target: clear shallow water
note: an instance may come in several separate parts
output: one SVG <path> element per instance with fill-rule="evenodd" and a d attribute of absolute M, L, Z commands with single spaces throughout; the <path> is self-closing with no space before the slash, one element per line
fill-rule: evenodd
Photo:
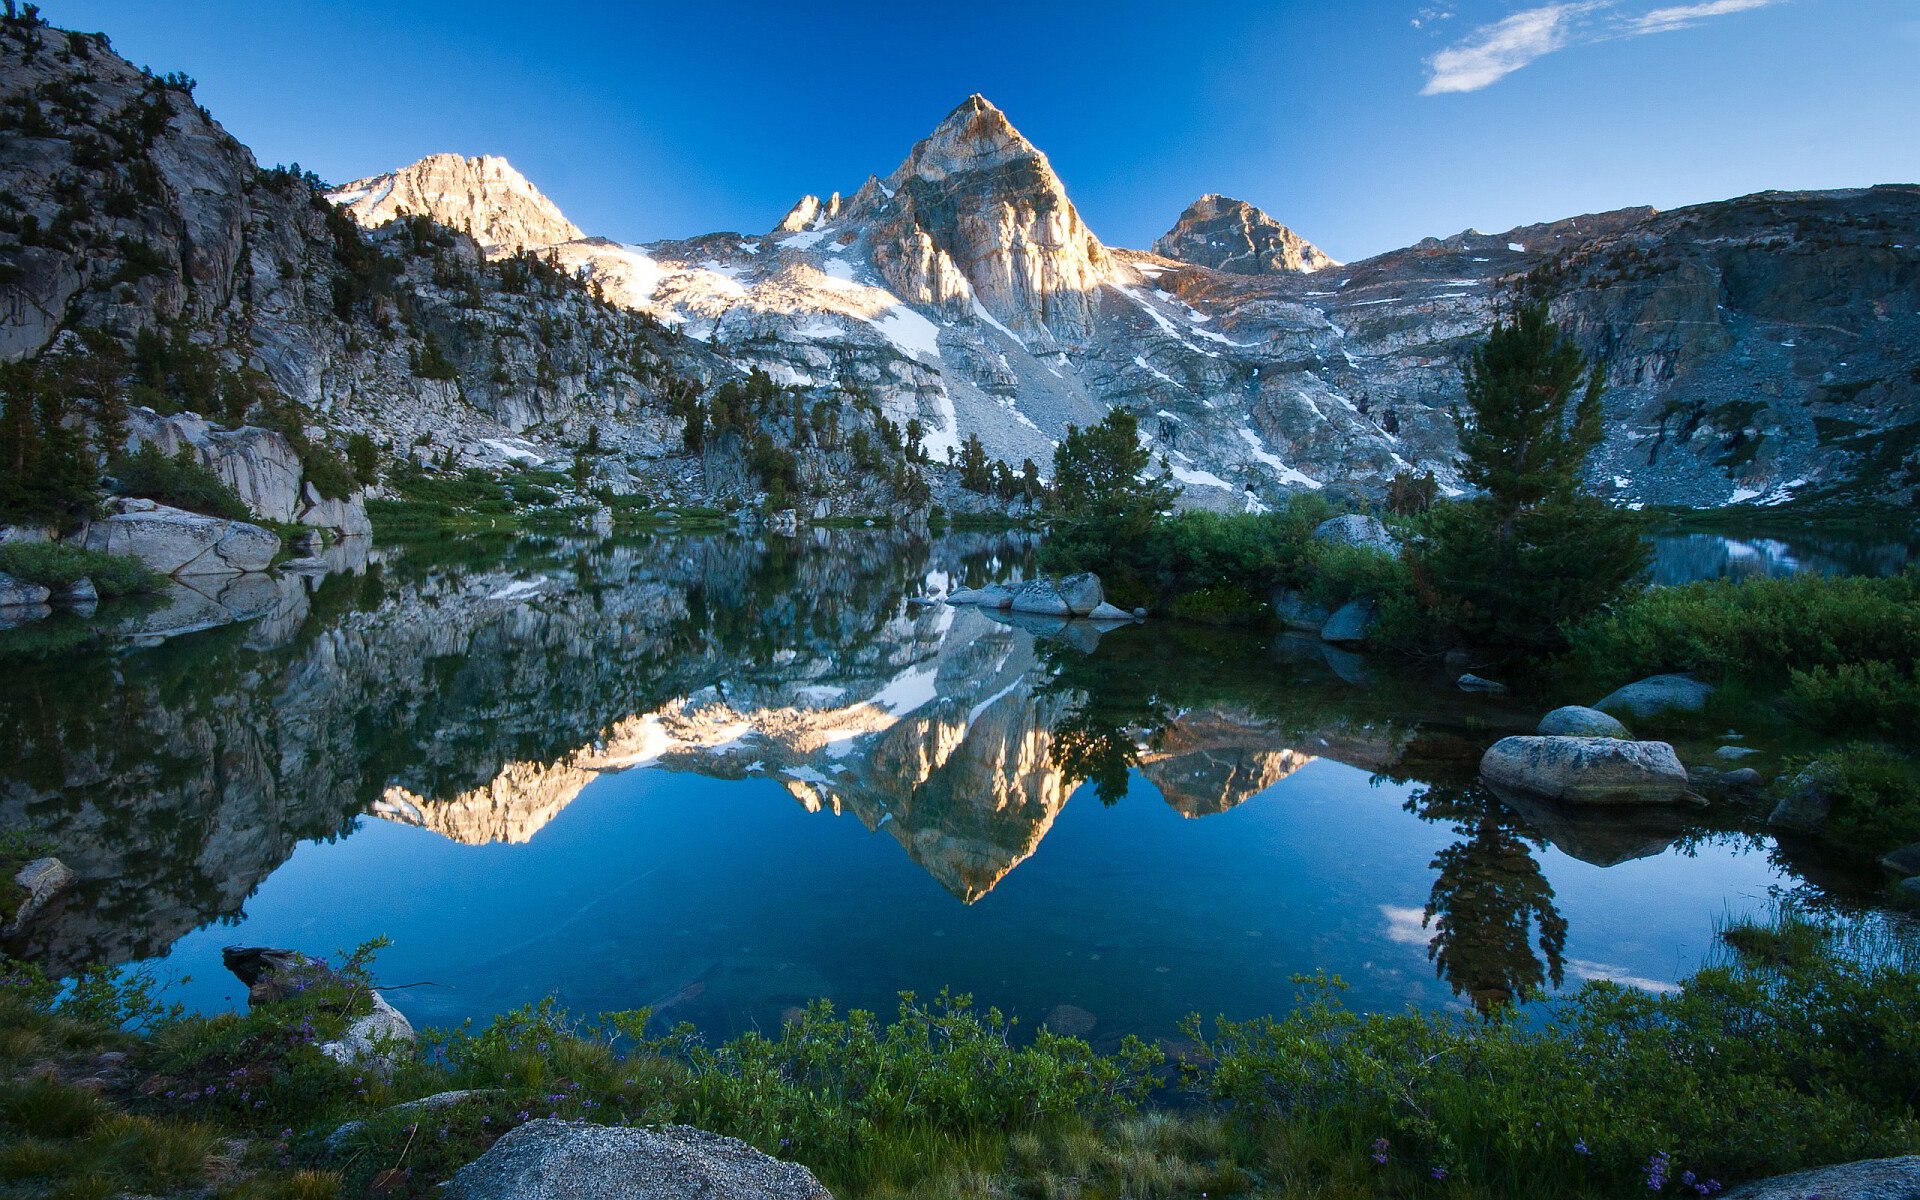
<path fill-rule="evenodd" d="M 718 1033 L 777 1026 L 785 1010 L 815 996 L 887 1011 L 897 991 L 953 987 L 1023 1017 L 1115 1037 L 1168 1035 L 1186 1011 L 1250 1016 L 1287 1007 L 1291 975 L 1324 968 L 1347 978 L 1360 1008 L 1489 1002 L 1528 986 L 1611 977 L 1663 988 L 1699 965 L 1717 924 L 1801 883 L 1792 856 L 1765 838 L 1689 812 L 1618 821 L 1502 804 L 1472 782 L 1480 750 L 1503 733 L 1529 730 L 1541 707 L 1473 696 L 1299 639 L 1154 623 L 1109 632 L 904 604 L 928 585 L 1018 575 L 1029 549 L 1015 541 L 961 535 L 931 543 L 867 533 L 768 544 L 721 538 L 389 550 L 317 582 L 288 581 L 258 620 L 141 644 L 112 639 L 46 659 L 12 656 L 0 716 L 0 822 L 44 830 L 87 881 L 35 927 L 22 949 L 61 970 L 94 960 L 155 963 L 193 1007 L 226 1008 L 242 991 L 218 964 L 221 946 L 239 943 L 329 951 L 387 934 L 379 973 L 416 1023 L 480 1018 L 548 994 L 583 1012 L 646 1006 Z"/>

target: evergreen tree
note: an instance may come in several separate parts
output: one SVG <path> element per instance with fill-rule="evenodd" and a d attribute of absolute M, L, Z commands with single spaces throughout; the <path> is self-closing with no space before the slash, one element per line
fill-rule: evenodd
<path fill-rule="evenodd" d="M 78 421 L 68 422 L 68 404 L 61 389 L 43 375 L 38 362 L 0 363 L 0 521 L 41 522 L 68 525 L 84 515 L 98 499 L 95 464 Z"/>
<path fill-rule="evenodd" d="M 1427 515 L 1411 560 L 1416 582 L 1439 623 L 1455 635 L 1483 645 L 1505 645 L 1524 651 L 1554 650 L 1564 645 L 1563 625 L 1621 599 L 1642 575 L 1650 558 L 1638 516 L 1580 492 L 1582 467 L 1602 435 L 1602 374 L 1548 318 L 1545 303 L 1533 303 L 1497 324 L 1464 369 L 1468 412 L 1460 419 L 1464 477 L 1484 490 L 1468 501 L 1437 505 Z"/>

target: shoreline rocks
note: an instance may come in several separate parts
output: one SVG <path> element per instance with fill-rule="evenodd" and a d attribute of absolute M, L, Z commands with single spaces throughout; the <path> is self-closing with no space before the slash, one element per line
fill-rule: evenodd
<path fill-rule="evenodd" d="M 1689 788 L 1688 774 L 1669 743 L 1594 737 L 1532 735 L 1503 738 L 1486 752 L 1480 764 L 1480 775 L 1489 783 L 1531 795 L 1577 804 L 1629 804 L 1670 803 L 1697 799 Z"/>
<path fill-rule="evenodd" d="M 1323 641 L 1336 644 L 1355 644 L 1367 641 L 1379 625 L 1372 601 L 1357 600 L 1348 602 L 1335 611 L 1320 628 L 1319 635 Z"/>

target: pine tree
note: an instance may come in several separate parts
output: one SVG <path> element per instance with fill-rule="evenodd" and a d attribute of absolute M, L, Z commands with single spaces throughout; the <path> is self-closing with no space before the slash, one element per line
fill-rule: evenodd
<path fill-rule="evenodd" d="M 1481 644 L 1538 653 L 1564 646 L 1564 625 L 1623 598 L 1645 571 L 1650 553 L 1637 516 L 1580 491 L 1582 467 L 1602 435 L 1602 369 L 1590 366 L 1577 347 L 1549 320 L 1544 302 L 1519 307 L 1510 320 L 1498 323 L 1464 369 L 1469 413 L 1461 421 L 1462 475 L 1484 491 L 1468 501 L 1436 505 L 1427 515 L 1410 564 L 1431 611 L 1453 635 Z"/>

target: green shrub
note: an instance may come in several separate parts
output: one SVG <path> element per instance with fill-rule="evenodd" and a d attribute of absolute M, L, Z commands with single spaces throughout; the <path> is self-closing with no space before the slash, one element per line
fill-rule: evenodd
<path fill-rule="evenodd" d="M 176 456 L 169 458 L 154 443 L 143 443 L 134 454 L 117 456 L 110 464 L 109 471 L 118 480 L 118 490 L 122 495 L 146 498 L 177 508 L 232 520 L 252 520 L 253 513 L 231 488 L 216 474 L 197 460 L 189 449 L 183 447 Z"/>
<path fill-rule="evenodd" d="M 1251 624 L 1264 619 L 1269 613 L 1268 602 L 1256 597 L 1244 587 L 1225 585 L 1198 589 L 1177 595 L 1168 606 L 1168 612 L 1177 618 L 1215 624 Z"/>
<path fill-rule="evenodd" d="M 1824 832 L 1838 843 L 1876 854 L 1920 839 L 1920 768 L 1910 759 L 1877 745 L 1855 742 L 1800 764 L 1787 778 L 1813 777 L 1832 800 L 1832 808 Z"/>
<path fill-rule="evenodd" d="M 1661 672 L 1692 671 L 1711 679 L 1741 679 L 1756 683 L 1786 685 L 1792 672 L 1877 661 L 1920 662 L 1920 573 L 1892 578 L 1842 578 L 1813 575 L 1736 582 L 1722 579 L 1647 591 L 1612 612 L 1580 624 L 1570 635 L 1575 655 L 1595 669 L 1624 680 Z"/>
<path fill-rule="evenodd" d="M 1907 1152 L 1919 1131 L 1910 1066 L 1920 1052 L 1920 974 L 1904 963 L 1852 958 L 1835 948 L 1835 930 L 1790 917 L 1800 924 L 1787 939 L 1802 947 L 1792 955 L 1739 955 L 1696 972 L 1675 993 L 1658 995 L 1601 981 L 1550 1007 L 1546 1022 L 1437 1013 L 1357 1015 L 1338 1003 L 1336 980 L 1312 980 L 1302 1005 L 1285 1018 L 1218 1022 L 1210 1039 L 1191 1018 L 1187 1032 L 1201 1045 L 1188 1079 L 1246 1121 L 1325 1130 L 1355 1149 L 1368 1143 L 1386 1178 L 1420 1179 L 1442 1170 L 1450 1181 L 1508 1195 L 1696 1193 L 1696 1187 L 1826 1163 Z"/>
<path fill-rule="evenodd" d="M 1909 746 L 1920 746 L 1920 664 L 1904 666 L 1884 661 L 1866 661 L 1792 670 L 1786 698 L 1816 727 L 1832 732 L 1878 733 Z"/>
<path fill-rule="evenodd" d="M 68 544 L 12 542 L 0 546 L 0 571 L 31 583 L 58 591 L 84 578 L 90 579 L 101 598 L 109 598 L 158 591 L 166 585 L 166 576 L 149 568 L 140 560 L 131 556 L 107 554 Z"/>

